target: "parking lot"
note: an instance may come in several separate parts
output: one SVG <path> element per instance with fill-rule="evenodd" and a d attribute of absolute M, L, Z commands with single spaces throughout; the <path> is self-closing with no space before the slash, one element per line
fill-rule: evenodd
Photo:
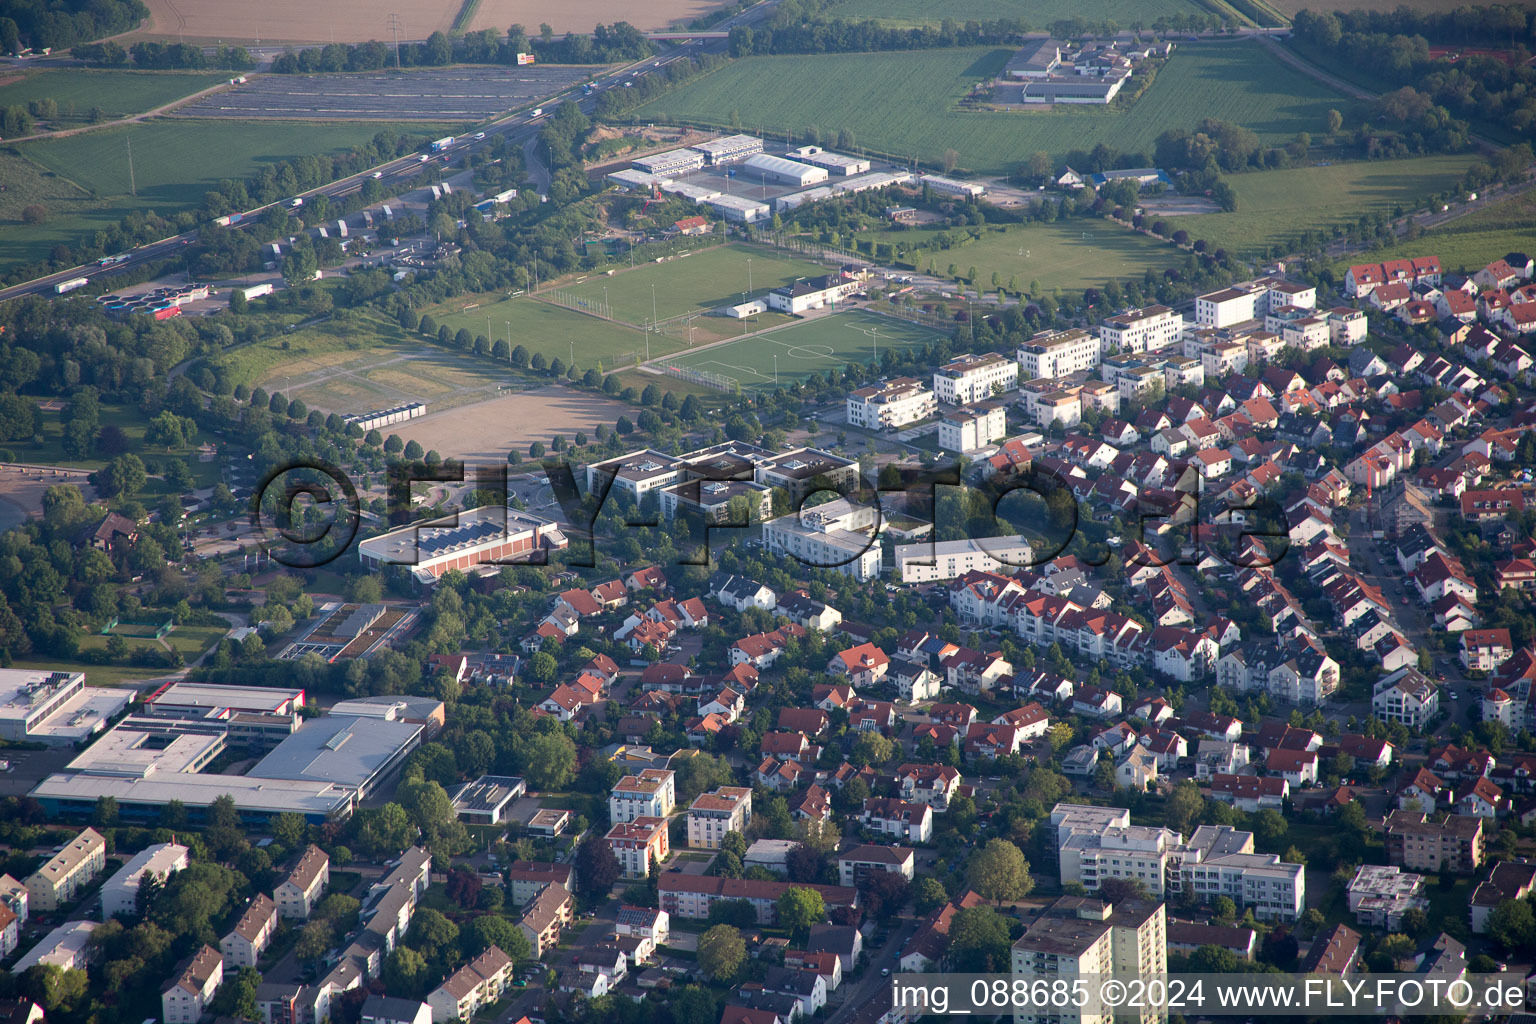
<path fill-rule="evenodd" d="M 389 71 L 335 75 L 292 75 L 274 74 L 252 77 L 248 84 L 220 90 L 177 109 L 175 116 L 323 120 L 412 120 L 440 122 L 482 121 L 582 82 L 591 74 L 589 69 L 568 67 L 476 68 L 430 69 L 402 72 Z"/>

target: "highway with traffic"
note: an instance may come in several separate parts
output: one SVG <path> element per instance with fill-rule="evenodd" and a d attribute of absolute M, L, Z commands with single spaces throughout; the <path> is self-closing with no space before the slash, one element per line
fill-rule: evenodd
<path fill-rule="evenodd" d="M 703 53 L 723 53 L 729 43 L 718 34 L 735 26 L 754 23 L 766 17 L 778 0 L 765 0 L 711 27 L 709 36 L 682 42 L 660 54 L 637 61 L 592 79 L 590 92 L 576 85 L 527 104 L 525 109 L 481 125 L 446 151 L 449 159 L 457 159 L 481 147 L 490 146 L 498 136 L 506 136 L 512 145 L 523 146 L 536 139 L 540 123 L 553 112 L 554 104 L 570 99 L 589 115 L 594 112 L 599 97 L 608 90 L 632 87 L 644 78 L 663 73 L 670 65 Z M 35 294 L 56 294 L 55 287 L 83 277 L 93 279 L 119 274 L 142 265 L 171 257 L 198 239 L 195 230 L 144 245 L 109 258 L 111 263 L 91 263 L 66 269 L 0 290 L 0 301 Z M 289 198 L 244 212 L 231 229 L 241 230 L 244 223 L 258 217 L 273 205 L 293 206 L 293 198 L 308 200 L 318 195 L 341 199 L 359 191 L 368 179 L 378 178 L 389 195 L 391 185 L 400 185 L 415 178 L 422 169 L 421 154 L 410 154 Z"/>

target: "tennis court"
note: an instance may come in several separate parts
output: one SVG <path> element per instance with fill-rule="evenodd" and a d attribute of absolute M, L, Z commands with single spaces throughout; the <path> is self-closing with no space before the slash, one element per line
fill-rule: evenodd
<path fill-rule="evenodd" d="M 735 383 L 743 390 L 765 390 L 803 381 L 830 368 L 841 368 L 851 362 L 871 363 L 889 349 L 906 350 L 939 340 L 943 335 L 935 329 L 864 311 L 848 311 L 791 324 L 785 327 L 714 346 L 700 352 L 658 360 L 653 365 L 705 375 Z"/>

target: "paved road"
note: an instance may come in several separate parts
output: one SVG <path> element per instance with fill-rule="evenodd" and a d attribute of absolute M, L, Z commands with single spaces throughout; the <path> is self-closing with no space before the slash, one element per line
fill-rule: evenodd
<path fill-rule="evenodd" d="M 826 1024 L 848 1024 L 869 1007 L 874 996 L 890 984 L 890 978 L 881 974 L 883 968 L 895 973 L 899 963 L 900 950 L 917 929 L 916 921 L 908 921 L 891 931 L 885 944 L 877 948 L 866 948 L 867 965 L 864 975 L 853 981 L 845 981 L 838 991 L 843 1002 L 826 1017 Z"/>

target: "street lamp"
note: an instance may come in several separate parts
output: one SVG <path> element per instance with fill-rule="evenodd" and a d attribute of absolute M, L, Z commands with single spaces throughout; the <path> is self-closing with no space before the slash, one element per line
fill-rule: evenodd
<path fill-rule="evenodd" d="M 749 281 L 749 285 L 748 294 L 750 295 L 752 288 L 752 283 L 751 268 L 752 258 L 748 256 L 746 261 L 747 265 L 747 269 Z"/>
<path fill-rule="evenodd" d="M 651 283 L 651 288 L 653 303 L 653 307 L 652 324 L 655 325 L 657 321 L 656 299 L 655 292 L 655 284 Z"/>
<path fill-rule="evenodd" d="M 774 375 L 775 385 L 778 388 L 779 382 L 777 367 L 777 356 L 775 352 L 773 355 Z"/>

